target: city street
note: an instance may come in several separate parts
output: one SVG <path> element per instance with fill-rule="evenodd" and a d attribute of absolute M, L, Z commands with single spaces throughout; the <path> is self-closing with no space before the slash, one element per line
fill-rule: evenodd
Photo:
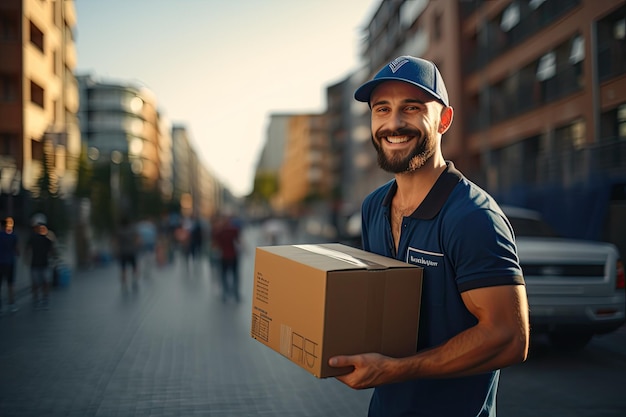
<path fill-rule="evenodd" d="M 76 272 L 69 287 L 57 289 L 52 293 L 49 311 L 33 311 L 26 291 L 19 299 L 19 312 L 0 316 L 0 416 L 74 416 L 78 417 L 143 416 L 305 416 L 333 417 L 366 416 L 370 391 L 353 391 L 334 379 L 318 379 L 251 338 L 249 332 L 254 250 L 262 241 L 257 227 L 245 230 L 241 277 L 242 303 L 222 302 L 219 285 L 207 262 L 185 265 L 180 258 L 172 265 L 154 271 L 150 278 L 141 281 L 137 289 L 121 289 L 116 265 Z M 563 356 L 540 345 L 527 363 L 503 371 L 498 403 L 499 415 L 519 417 L 524 416 L 623 416 L 626 412 L 626 398 L 623 394 L 626 371 L 626 331 L 621 329 L 617 333 L 599 338 L 581 353 Z"/>
<path fill-rule="evenodd" d="M 246 234 L 241 276 L 242 303 L 222 302 L 218 282 L 212 277 L 207 263 L 185 267 L 181 261 L 153 273 L 151 278 L 141 281 L 137 289 L 121 290 L 116 265 L 77 273 L 69 287 L 55 290 L 51 295 L 49 311 L 33 311 L 27 294 L 20 297 L 18 313 L 0 316 L 0 416 L 104 416 L 277 416 L 281 415 L 324 416 L 365 416 L 370 392 L 355 392 L 333 379 L 319 380 L 250 337 L 253 254 L 259 231 L 252 229 Z"/>

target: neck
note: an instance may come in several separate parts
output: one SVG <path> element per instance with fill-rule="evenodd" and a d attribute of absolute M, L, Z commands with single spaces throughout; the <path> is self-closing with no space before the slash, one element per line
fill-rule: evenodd
<path fill-rule="evenodd" d="M 433 186 L 441 174 L 446 168 L 446 164 L 442 157 L 436 161 L 432 158 L 420 168 L 412 172 L 396 174 L 395 178 L 398 188 L 397 192 L 394 198 L 394 203 L 402 207 L 408 207 L 417 208 Z"/>

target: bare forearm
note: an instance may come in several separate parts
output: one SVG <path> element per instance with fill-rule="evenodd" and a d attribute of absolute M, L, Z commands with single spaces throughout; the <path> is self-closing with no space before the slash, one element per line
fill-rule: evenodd
<path fill-rule="evenodd" d="M 464 301 L 472 313 L 478 320 L 476 325 L 458 334 L 442 344 L 406 358 L 391 358 L 374 353 L 331 358 L 330 365 L 337 367 L 353 366 L 353 372 L 337 378 L 352 388 L 361 389 L 390 383 L 423 378 L 448 378 L 472 375 L 499 369 L 525 360 L 528 349 L 529 332 L 527 304 L 524 287 L 513 287 L 476 290 L 463 294 Z"/>
<path fill-rule="evenodd" d="M 442 345 L 420 352 L 414 356 L 393 360 L 389 367 L 396 380 L 406 380 L 418 378 L 445 378 L 466 376 L 485 372 L 505 367 L 523 361 L 525 356 L 523 341 L 512 332 L 506 329 L 494 330 L 475 326 L 459 334 Z"/>

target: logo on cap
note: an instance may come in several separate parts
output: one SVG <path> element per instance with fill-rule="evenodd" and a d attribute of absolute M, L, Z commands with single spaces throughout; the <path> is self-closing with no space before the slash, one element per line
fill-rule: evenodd
<path fill-rule="evenodd" d="M 392 73 L 396 73 L 402 66 L 408 62 L 409 62 L 409 60 L 403 57 L 399 57 L 394 60 L 389 64 L 389 68 L 391 69 Z"/>

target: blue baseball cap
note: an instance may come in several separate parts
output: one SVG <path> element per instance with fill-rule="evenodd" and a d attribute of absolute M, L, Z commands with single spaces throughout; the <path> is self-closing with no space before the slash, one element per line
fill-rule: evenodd
<path fill-rule="evenodd" d="M 437 67 L 433 62 L 420 58 L 405 55 L 395 59 L 385 66 L 375 75 L 373 79 L 365 83 L 356 90 L 353 97 L 358 101 L 369 103 L 372 91 L 381 83 L 387 81 L 402 81 L 413 85 L 423 90 L 445 106 L 449 106 L 449 101 L 447 91 L 441 75 Z"/>

